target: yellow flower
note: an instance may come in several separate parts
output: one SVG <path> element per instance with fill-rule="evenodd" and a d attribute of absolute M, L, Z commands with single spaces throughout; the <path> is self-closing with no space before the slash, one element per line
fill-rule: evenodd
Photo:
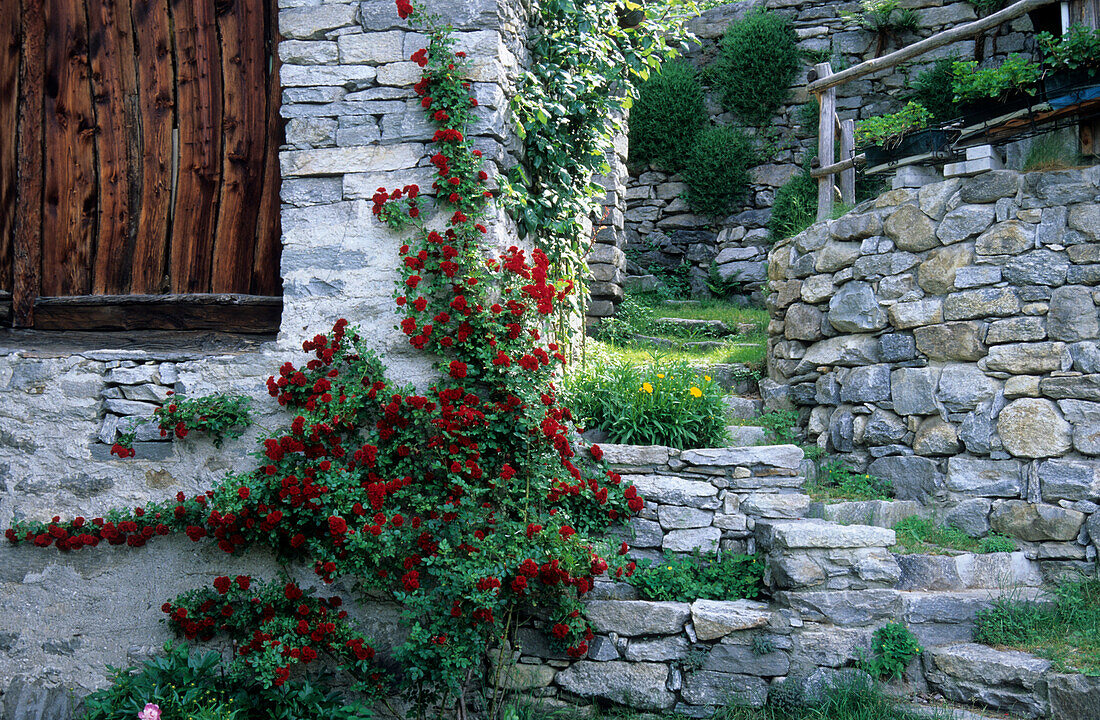
<path fill-rule="evenodd" d="M 646 382 L 642 384 L 641 390 L 647 393 L 652 394 L 653 390 L 653 386 L 650 383 Z"/>
<path fill-rule="evenodd" d="M 704 375 L 704 378 L 706 382 L 711 382 L 712 380 L 712 378 L 708 375 Z"/>
<path fill-rule="evenodd" d="M 665 377 L 666 376 L 662 373 L 660 373 L 657 375 L 658 379 L 664 379 Z"/>
<path fill-rule="evenodd" d="M 696 398 L 700 398 L 703 393 L 698 387 L 694 386 L 690 388 L 691 395 Z"/>

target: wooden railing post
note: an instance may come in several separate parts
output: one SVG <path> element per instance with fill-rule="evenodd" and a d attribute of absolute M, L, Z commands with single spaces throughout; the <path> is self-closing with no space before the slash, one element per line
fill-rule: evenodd
<path fill-rule="evenodd" d="M 854 134 L 855 130 L 855 122 L 852 118 L 840 121 L 840 161 L 847 161 L 854 158 L 855 144 Z M 855 169 L 854 165 L 839 172 L 840 177 L 839 184 L 841 200 L 845 204 L 850 206 L 855 204 Z"/>
<path fill-rule="evenodd" d="M 819 105 L 818 156 L 821 167 L 832 165 L 834 161 L 834 150 L 836 123 L 836 88 L 832 86 L 818 94 Z M 818 202 L 817 221 L 828 219 L 832 215 L 835 193 L 833 175 L 824 175 L 818 179 Z M 832 73 L 831 64 L 826 62 L 814 65 L 818 81 L 828 78 Z"/>

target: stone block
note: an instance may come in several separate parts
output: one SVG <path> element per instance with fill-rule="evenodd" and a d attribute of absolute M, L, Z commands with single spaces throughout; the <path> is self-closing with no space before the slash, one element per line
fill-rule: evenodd
<path fill-rule="evenodd" d="M 1015 375 L 1044 374 L 1062 370 L 1066 344 L 1059 342 L 1033 342 L 1031 343 L 1016 343 L 991 346 L 984 363 L 986 370 L 1004 372 Z"/>
<path fill-rule="evenodd" d="M 740 502 L 740 512 L 755 517 L 776 519 L 781 518 L 794 519 L 804 517 L 810 505 L 810 496 L 801 494 L 773 493 L 751 493 Z"/>
<path fill-rule="evenodd" d="M 630 639 L 623 657 L 630 662 L 656 662 L 678 660 L 687 656 L 690 646 L 687 639 L 681 635 L 650 639 Z"/>
<path fill-rule="evenodd" d="M 715 705 L 738 704 L 754 707 L 762 707 L 767 697 L 767 685 L 763 679 L 751 675 L 732 674 L 700 670 L 687 674 L 684 679 L 681 694 L 683 700 L 690 705 Z"/>
<path fill-rule="evenodd" d="M 900 415 L 925 415 L 937 412 L 938 408 L 935 400 L 937 384 L 939 380 L 939 370 L 935 368 L 899 368 L 891 373 L 890 381 L 891 397 L 895 412 Z"/>
<path fill-rule="evenodd" d="M 666 529 L 684 529 L 710 527 L 714 515 L 713 511 L 673 505 L 660 505 L 658 509 L 658 516 L 661 526 Z"/>
<path fill-rule="evenodd" d="M 1072 427 L 1064 420 L 1055 404 L 1049 400 L 1038 398 L 1021 398 L 1011 402 L 1001 411 L 997 420 L 997 430 L 1004 448 L 1013 456 L 1028 458 L 1044 458 L 1062 455 L 1072 447 Z"/>
<path fill-rule="evenodd" d="M 680 602 L 634 601 L 609 600 L 586 602 L 586 615 L 597 632 L 606 633 L 614 632 L 621 636 L 658 635 L 674 635 L 682 632 L 685 624 L 691 616 L 690 604 Z"/>
<path fill-rule="evenodd" d="M 353 34 L 340 36 L 337 40 L 341 64 L 365 64 L 376 65 L 401 62 L 407 60 L 403 51 L 403 45 L 405 38 L 405 33 L 401 31 L 388 31 L 363 34 Z"/>
<path fill-rule="evenodd" d="M 892 239 L 899 250 L 910 252 L 921 252 L 935 247 L 940 244 L 935 232 L 935 227 L 932 219 L 914 205 L 903 205 L 888 217 L 884 223 L 883 228 L 886 235 Z"/>
<path fill-rule="evenodd" d="M 831 325 L 840 332 L 859 333 L 883 329 L 887 323 L 885 314 L 882 310 L 871 286 L 862 282 L 851 282 L 844 285 L 830 300 L 828 317 Z"/>
<path fill-rule="evenodd" d="M 940 401 L 949 412 L 958 412 L 972 410 L 985 401 L 995 397 L 1001 386 L 998 381 L 986 375 L 973 364 L 950 363 L 944 366 L 940 375 L 937 394 Z"/>
<path fill-rule="evenodd" d="M 887 589 L 869 589 L 856 591 L 781 591 L 776 594 L 778 600 L 802 615 L 804 620 L 816 622 L 830 622 L 841 627 L 862 626 L 892 621 L 900 615 L 902 608 L 902 596 L 898 591 Z"/>
<path fill-rule="evenodd" d="M 1004 267 L 1003 274 L 1004 279 L 1016 285 L 1034 285 L 1059 286 L 1066 282 L 1069 263 L 1065 255 L 1046 249 L 1039 249 L 1018 256 L 1009 261 Z"/>
<path fill-rule="evenodd" d="M 585 660 L 574 663 L 556 675 L 555 683 L 565 690 L 580 696 L 602 698 L 635 708 L 649 710 L 663 710 L 672 707 L 676 701 L 676 695 L 665 689 L 669 674 L 669 666 L 658 663 L 632 663 L 619 661 L 599 662 Z"/>
<path fill-rule="evenodd" d="M 878 547 L 887 547 L 896 543 L 896 537 L 893 530 L 868 526 L 845 526 L 818 519 L 786 520 L 769 520 L 761 519 L 756 524 L 757 543 L 764 549 L 824 549 Z"/>
<path fill-rule="evenodd" d="M 281 9 L 279 13 L 279 31 L 283 38 L 305 40 L 324 39 L 329 31 L 355 25 L 358 3 L 328 3 L 320 5 Z"/>
<path fill-rule="evenodd" d="M 1012 343 L 1043 340 L 1047 338 L 1046 323 L 1045 319 L 1040 317 L 1023 316 L 993 321 L 990 325 L 986 337 L 986 342 L 991 345 L 995 344 Z"/>
<path fill-rule="evenodd" d="M 706 509 L 713 509 L 718 506 L 717 489 L 714 485 L 706 481 L 688 479 L 674 475 L 629 475 L 624 477 L 624 481 L 633 483 L 641 496 L 650 502 Z"/>
<path fill-rule="evenodd" d="M 990 524 L 993 531 L 1031 542 L 1054 541 L 1068 541 L 1076 539 L 1086 517 L 1083 513 L 1053 505 L 1014 500 L 995 503 L 990 518 Z"/>
<path fill-rule="evenodd" d="M 715 640 L 732 633 L 766 626 L 771 621 L 771 614 L 766 603 L 744 600 L 729 601 L 709 600 L 696 600 L 691 606 L 692 619 L 697 638 L 701 641 Z"/>
<path fill-rule="evenodd" d="M 703 555 L 711 555 L 717 552 L 722 531 L 716 527 L 671 530 L 665 534 L 662 547 L 665 552 L 692 553 L 698 552 Z"/>
<path fill-rule="evenodd" d="M 616 444 L 609 443 L 600 445 L 605 461 L 611 465 L 628 466 L 660 466 L 667 465 L 669 458 L 669 448 L 660 446 Z"/>
<path fill-rule="evenodd" d="M 686 450 L 681 453 L 680 459 L 691 465 L 709 467 L 766 466 L 794 470 L 799 469 L 805 453 L 796 445 L 775 445 L 740 448 L 721 448 Z"/>
<path fill-rule="evenodd" d="M 1078 501 L 1100 501 L 1100 464 L 1091 460 L 1053 459 L 1038 464 L 1038 471 L 1042 498 L 1045 502 L 1057 503 L 1061 500 Z"/>
<path fill-rule="evenodd" d="M 946 245 L 956 243 L 981 234 L 994 222 L 995 210 L 992 205 L 985 205 L 963 204 L 947 212 L 943 218 L 937 231 L 937 237 Z"/>
<path fill-rule="evenodd" d="M 907 456 L 889 456 L 876 459 L 868 466 L 868 473 L 888 481 L 893 485 L 896 498 L 900 500 L 911 500 L 926 502 L 933 498 L 943 487 L 944 479 L 935 461 L 928 458 Z"/>
<path fill-rule="evenodd" d="M 917 275 L 918 285 L 929 294 L 936 295 L 946 295 L 954 290 L 956 273 L 958 269 L 970 265 L 973 261 L 973 250 L 970 244 L 966 243 L 937 249 L 929 251 L 925 259 L 918 268 Z"/>
<path fill-rule="evenodd" d="M 1047 329 L 1051 339 L 1074 342 L 1100 337 L 1100 323 L 1092 296 L 1092 288 L 1072 285 L 1055 288 L 1051 293 L 1049 311 L 1047 321 Z"/>
<path fill-rule="evenodd" d="M 960 455 L 949 459 L 946 483 L 946 487 L 953 492 L 975 496 L 1021 498 L 1024 490 L 1024 480 L 1021 463 L 1015 460 L 994 460 Z"/>
<path fill-rule="evenodd" d="M 1019 298 L 1015 290 L 1011 288 L 982 288 L 980 289 L 959 291 L 951 294 L 943 301 L 943 318 L 948 321 L 990 317 L 1012 316 L 1018 313 L 1021 306 Z"/>
<path fill-rule="evenodd" d="M 891 325 L 899 329 L 907 329 L 921 326 L 942 323 L 944 318 L 943 313 L 944 301 L 938 298 L 933 298 L 910 302 L 899 302 L 889 307 L 888 314 Z"/>
<path fill-rule="evenodd" d="M 785 652 L 775 650 L 766 654 L 756 654 L 750 646 L 742 645 L 718 644 L 713 647 L 708 654 L 702 669 L 708 671 L 764 677 L 786 676 L 790 668 L 790 656 Z"/>

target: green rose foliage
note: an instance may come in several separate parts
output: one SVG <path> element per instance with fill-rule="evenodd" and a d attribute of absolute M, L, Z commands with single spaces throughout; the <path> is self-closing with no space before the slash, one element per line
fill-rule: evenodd
<path fill-rule="evenodd" d="M 283 561 L 310 568 L 323 584 L 346 578 L 370 598 L 399 601 L 408 639 L 393 652 L 402 669 L 395 681 L 421 715 L 433 704 L 463 696 L 472 678 L 484 678 L 486 651 L 506 641 L 521 617 L 538 617 L 569 657 L 584 657 L 591 636 L 579 599 L 609 567 L 588 539 L 642 508 L 642 499 L 601 461 L 600 448 L 574 449 L 570 411 L 559 402 L 556 370 L 566 359 L 547 334 L 550 319 L 572 290 L 572 283 L 552 278 L 546 253 L 512 248 L 489 260 L 482 246 L 490 198 L 480 156 L 464 135 L 477 103 L 470 95 L 465 54 L 456 53 L 450 31 L 431 24 L 429 46 L 412 57 L 425 71 L 415 89 L 428 116 L 439 128 L 434 135 L 437 202 L 449 214 L 441 230 L 429 229 L 420 213 L 422 198 L 416 185 L 375 193 L 374 213 L 391 228 L 411 230 L 411 241 L 401 248 L 401 279 L 395 297 L 402 318 L 398 326 L 413 347 L 434 354 L 441 377 L 425 389 L 387 379 L 385 365 L 346 320 L 304 343 L 302 364 L 285 363 L 266 385 L 288 415 L 287 426 L 263 438 L 256 469 L 224 478 L 204 495 L 176 498 L 99 519 L 20 523 L 7 531 L 8 540 L 73 550 L 105 542 L 140 547 L 156 535 L 183 532 L 196 541 L 211 537 L 226 553 L 241 553 L 258 546 Z M 349 674 L 353 690 L 387 693 L 370 645 L 340 607 L 339 598 L 318 598 L 288 577 L 263 580 L 242 576 L 185 593 L 162 607 L 171 626 L 190 639 L 230 638 L 238 649 L 231 671 L 251 674 L 264 688 L 283 688 L 296 668 L 326 656 Z M 421 17 L 415 8 L 398 0 L 399 13 Z"/>

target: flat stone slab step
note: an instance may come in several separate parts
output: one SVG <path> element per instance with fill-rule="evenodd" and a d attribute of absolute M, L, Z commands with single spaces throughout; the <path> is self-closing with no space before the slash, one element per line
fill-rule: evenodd
<path fill-rule="evenodd" d="M 890 529 L 864 525 L 843 525 L 820 519 L 800 519 L 796 520 L 762 520 L 757 522 L 756 529 L 757 542 L 764 549 L 823 549 L 889 547 L 896 543 L 896 533 Z"/>
<path fill-rule="evenodd" d="M 1023 652 L 1012 650 L 1000 650 L 974 643 L 961 643 L 933 648 L 928 651 L 926 676 L 931 686 L 950 700 L 1039 717 L 1048 715 L 1049 705 L 1046 696 L 1047 676 L 1051 667 L 1051 662 Z"/>
<path fill-rule="evenodd" d="M 658 317 L 654 319 L 661 325 L 668 327 L 680 328 L 689 331 L 709 332 L 714 335 L 723 337 L 734 334 L 733 330 L 723 322 L 719 320 L 709 320 L 678 318 Z M 755 329 L 754 324 L 751 328 Z"/>
<path fill-rule="evenodd" d="M 767 440 L 767 431 L 763 427 L 748 425 L 732 425 L 727 428 L 730 439 L 731 446 L 740 447 L 763 445 Z"/>
<path fill-rule="evenodd" d="M 932 591 L 982 589 L 990 589 L 1019 586 L 1038 587 L 1043 585 L 1043 577 L 1037 563 L 1027 558 L 1024 552 L 979 554 L 967 553 L 954 556 L 938 555 L 896 555 L 902 574 L 897 586 L 898 590 L 919 590 Z"/>
<path fill-rule="evenodd" d="M 675 348 L 687 350 L 707 351 L 726 348 L 745 348 L 758 347 L 753 343 L 734 343 L 723 341 L 690 341 L 642 335 L 633 335 L 635 341 L 649 344 L 661 348 Z"/>
<path fill-rule="evenodd" d="M 1023 588 L 962 590 L 956 591 L 899 591 L 903 618 L 907 624 L 916 625 L 932 623 L 943 624 L 961 624 L 972 623 L 977 613 L 992 606 L 996 601 L 1004 597 L 1022 601 L 1042 601 L 1044 596 L 1041 588 Z"/>

